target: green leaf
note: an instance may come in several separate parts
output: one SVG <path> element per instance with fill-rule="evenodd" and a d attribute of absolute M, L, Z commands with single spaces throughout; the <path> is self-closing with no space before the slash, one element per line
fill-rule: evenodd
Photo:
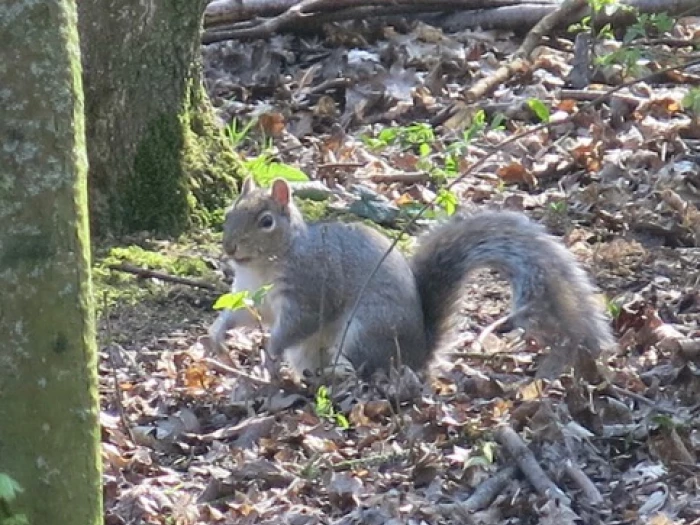
<path fill-rule="evenodd" d="M 432 126 L 428 123 L 415 123 L 402 129 L 401 135 L 403 135 L 403 142 L 407 145 L 415 145 L 425 143 L 429 144 L 435 142 L 435 135 Z"/>
<path fill-rule="evenodd" d="M 541 101 L 537 99 L 528 99 L 527 103 L 529 107 L 535 114 L 541 122 L 548 123 L 550 120 L 550 114 L 549 110 L 545 104 Z"/>
<path fill-rule="evenodd" d="M 250 172 L 257 183 L 262 186 L 269 186 L 273 180 L 280 178 L 292 182 L 304 182 L 309 180 L 308 176 L 300 170 L 290 165 L 276 162 L 269 162 L 265 156 L 261 156 L 245 161 L 244 165 Z"/>
<path fill-rule="evenodd" d="M 385 145 L 389 145 L 395 142 L 398 137 L 399 133 L 399 128 L 385 128 L 381 130 L 377 138 L 379 141 Z"/>
<path fill-rule="evenodd" d="M 452 192 L 443 188 L 439 190 L 438 195 L 435 201 L 437 205 L 438 205 L 450 216 L 454 214 L 456 210 L 458 202 L 456 195 Z"/>
<path fill-rule="evenodd" d="M 423 157 L 430 155 L 431 151 L 432 151 L 431 146 L 427 143 L 421 143 L 419 147 L 419 155 Z"/>
<path fill-rule="evenodd" d="M 505 130 L 505 124 L 506 117 L 504 113 L 499 112 L 494 115 L 491 125 L 491 129 L 496 130 Z"/>
<path fill-rule="evenodd" d="M 622 309 L 621 305 L 615 302 L 611 301 L 607 301 L 607 310 L 609 314 L 613 319 L 617 319 L 620 315 L 622 311 Z"/>
<path fill-rule="evenodd" d="M 682 100 L 682 106 L 689 111 L 695 115 L 700 115 L 700 88 L 695 87 L 691 89 L 684 97 Z"/>
<path fill-rule="evenodd" d="M 340 428 L 345 429 L 351 428 L 348 420 L 345 415 L 341 413 L 337 413 L 335 416 L 336 423 Z"/>
<path fill-rule="evenodd" d="M 254 306 L 259 307 L 270 289 L 274 286 L 270 283 L 269 285 L 265 285 L 260 288 L 254 292 L 250 298 Z"/>
<path fill-rule="evenodd" d="M 19 484 L 12 478 L 8 475 L 4 473 L 0 473 L 0 500 L 7 502 L 12 502 L 16 498 L 17 494 L 23 492 L 23 490 Z"/>
<path fill-rule="evenodd" d="M 444 164 L 446 172 L 452 175 L 457 174 L 459 169 L 459 161 L 456 155 L 450 154 L 446 156 Z"/>
<path fill-rule="evenodd" d="M 471 125 L 463 133 L 463 139 L 465 143 L 469 143 L 473 140 L 476 135 L 480 133 L 485 129 L 486 125 L 486 115 L 483 109 L 479 109 L 474 115 L 472 119 Z"/>
<path fill-rule="evenodd" d="M 213 310 L 223 310 L 221 309 L 238 310 L 247 307 L 247 301 L 249 301 L 249 292 L 245 291 L 224 294 L 218 298 L 213 306 Z"/>

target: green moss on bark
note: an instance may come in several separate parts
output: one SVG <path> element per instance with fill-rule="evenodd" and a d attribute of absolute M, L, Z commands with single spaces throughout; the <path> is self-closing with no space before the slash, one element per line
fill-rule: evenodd
<path fill-rule="evenodd" d="M 149 230 L 169 234 L 178 234 L 194 226 L 207 226 L 215 222 L 220 210 L 230 202 L 235 192 L 237 175 L 240 171 L 240 162 L 228 146 L 221 130 L 214 120 L 212 109 L 203 93 L 203 88 L 198 84 L 189 88 L 185 106 L 180 115 L 163 115 L 151 122 L 136 150 L 133 176 L 122 186 L 122 205 L 117 208 L 123 211 L 123 221 L 113 220 L 123 223 L 126 231 Z"/>

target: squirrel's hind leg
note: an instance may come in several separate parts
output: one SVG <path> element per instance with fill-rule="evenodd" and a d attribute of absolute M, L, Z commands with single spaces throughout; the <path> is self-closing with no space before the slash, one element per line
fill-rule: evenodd
<path fill-rule="evenodd" d="M 425 337 L 421 320 L 413 323 L 408 323 L 403 319 L 381 319 L 374 315 L 366 315 L 361 309 L 351 324 L 344 342 L 341 355 L 339 361 L 344 361 L 356 371 L 361 377 L 368 379 L 377 371 L 389 372 L 391 368 L 400 365 L 407 365 L 416 368 L 423 364 L 425 357 Z M 341 334 L 333 346 L 334 354 L 339 350 Z M 367 310 L 366 314 L 372 314 L 371 308 Z"/>
<path fill-rule="evenodd" d="M 352 363 L 342 356 L 336 358 L 337 354 L 334 348 L 330 348 L 326 339 L 321 334 L 316 334 L 301 343 L 285 350 L 285 360 L 298 378 L 303 378 L 307 374 L 319 374 L 323 377 L 336 376 L 343 378 L 355 373 Z"/>

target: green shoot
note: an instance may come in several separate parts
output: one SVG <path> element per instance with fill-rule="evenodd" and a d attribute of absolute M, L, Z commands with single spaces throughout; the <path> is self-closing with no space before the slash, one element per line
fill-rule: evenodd
<path fill-rule="evenodd" d="M 541 101 L 537 99 L 529 99 L 527 102 L 528 106 L 538 118 L 542 122 L 547 124 L 550 120 L 550 112 L 546 105 Z"/>
<path fill-rule="evenodd" d="M 690 113 L 696 117 L 700 117 L 700 87 L 696 87 L 689 90 L 682 100 L 682 104 L 683 108 L 690 112 Z"/>
<path fill-rule="evenodd" d="M 260 323 L 261 317 L 259 313 L 259 309 L 266 295 L 272 287 L 272 285 L 265 285 L 254 292 L 244 291 L 224 294 L 218 298 L 213 306 L 213 310 L 220 310 L 224 309 L 233 310 L 247 309 Z"/>
<path fill-rule="evenodd" d="M 247 136 L 251 128 L 256 124 L 257 120 L 256 118 L 251 119 L 243 128 L 239 130 L 240 122 L 235 117 L 225 129 L 225 133 L 231 144 L 232 148 L 236 149 L 243 141 Z"/>
<path fill-rule="evenodd" d="M 347 429 L 351 426 L 345 415 L 337 411 L 336 410 L 330 397 L 328 388 L 322 385 L 318 389 L 315 396 L 314 408 L 315 412 L 318 417 L 332 422 L 342 429 Z"/>
<path fill-rule="evenodd" d="M 611 300 L 606 300 L 606 306 L 608 313 L 612 319 L 618 319 L 621 313 L 622 309 L 621 305 Z"/>

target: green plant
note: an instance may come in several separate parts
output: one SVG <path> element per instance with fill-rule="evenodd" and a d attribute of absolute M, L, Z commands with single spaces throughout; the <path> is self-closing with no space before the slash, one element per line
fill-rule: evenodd
<path fill-rule="evenodd" d="M 562 214 L 566 212 L 567 210 L 567 205 L 566 201 L 562 200 L 558 201 L 554 201 L 549 203 L 549 207 L 551 211 L 558 214 Z"/>
<path fill-rule="evenodd" d="M 250 130 L 257 122 L 257 118 L 253 118 L 244 126 L 239 131 L 240 122 L 235 117 L 228 126 L 225 127 L 225 134 L 234 150 L 243 142 L 243 140 L 247 137 Z"/>
<path fill-rule="evenodd" d="M 426 156 L 430 154 L 432 150 L 431 146 L 435 141 L 435 134 L 431 125 L 427 123 L 415 123 L 408 126 L 382 129 L 376 137 L 362 136 L 362 140 L 366 145 L 372 149 L 379 150 L 398 143 L 403 149 L 413 149 L 421 156 Z"/>
<path fill-rule="evenodd" d="M 589 0 L 588 3 L 593 15 L 583 17 L 580 22 L 569 26 L 569 31 L 574 32 L 588 32 L 595 35 L 600 39 L 613 39 L 614 37 L 610 24 L 606 24 L 602 27 L 598 29 L 594 28 L 594 24 L 595 16 L 603 14 L 610 16 L 619 10 L 625 10 L 634 9 L 619 2 L 619 0 Z"/>
<path fill-rule="evenodd" d="M 259 313 L 259 309 L 262 302 L 266 295 L 272 287 L 272 285 L 265 285 L 254 292 L 244 291 L 224 294 L 218 298 L 213 306 L 213 310 L 220 310 L 225 309 L 232 310 L 247 309 L 255 318 L 260 323 L 261 317 Z"/>
<path fill-rule="evenodd" d="M 700 87 L 696 87 L 689 90 L 682 100 L 682 106 L 692 114 L 696 117 L 700 117 Z"/>
<path fill-rule="evenodd" d="M 281 178 L 291 182 L 304 182 L 309 180 L 308 176 L 300 170 L 290 165 L 282 163 L 271 161 L 267 154 L 262 154 L 258 156 L 247 160 L 243 162 L 244 167 L 250 172 L 257 184 L 264 187 L 270 185 L 274 179 Z"/>
<path fill-rule="evenodd" d="M 675 24 L 675 20 L 666 13 L 638 13 L 636 22 L 628 27 L 623 38 L 623 42 L 629 43 L 639 38 L 645 38 L 670 32 Z"/>
<path fill-rule="evenodd" d="M 541 122 L 545 123 L 549 123 L 551 117 L 549 109 L 541 100 L 537 99 L 529 99 L 527 102 L 528 106 L 538 118 Z"/>
<path fill-rule="evenodd" d="M 11 477 L 8 474 L 0 472 L 0 525 L 30 525 L 26 515 L 12 511 L 11 504 L 16 498 L 19 493 L 23 492 L 22 487 Z"/>
<path fill-rule="evenodd" d="M 489 127 L 486 118 L 486 114 L 483 110 L 479 110 L 473 115 L 471 123 L 462 133 L 461 137 L 447 146 L 444 164 L 444 174 L 452 176 L 456 176 L 459 172 L 460 167 L 459 158 L 466 153 L 468 145 L 473 141 L 475 137 L 482 134 L 488 128 L 495 130 L 505 129 L 504 122 L 506 117 L 501 113 L 496 113 Z"/>
<path fill-rule="evenodd" d="M 618 319 L 621 313 L 622 309 L 621 305 L 611 300 L 606 300 L 606 308 L 609 314 L 612 319 Z"/>
<path fill-rule="evenodd" d="M 321 385 L 316 392 L 314 406 L 315 414 L 319 417 L 332 422 L 342 429 L 347 429 L 351 426 L 345 415 L 336 410 L 330 397 L 328 387 Z"/>
<path fill-rule="evenodd" d="M 605 55 L 597 57 L 594 62 L 599 65 L 608 66 L 616 64 L 622 66 L 626 75 L 639 75 L 648 74 L 648 69 L 641 64 L 645 57 L 642 49 L 631 47 L 623 47 Z"/>
<path fill-rule="evenodd" d="M 439 206 L 450 216 L 454 214 L 457 208 L 458 202 L 459 202 L 457 197 L 452 191 L 442 188 L 438 192 L 438 194 L 434 202 Z"/>

